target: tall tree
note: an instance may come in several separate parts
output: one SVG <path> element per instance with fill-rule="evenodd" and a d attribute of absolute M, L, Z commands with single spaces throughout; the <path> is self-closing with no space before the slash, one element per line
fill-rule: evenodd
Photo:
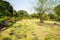
<path fill-rule="evenodd" d="M 0 0 L 0 17 L 3 16 L 12 16 L 13 14 L 13 9 L 12 5 L 8 2 L 4 0 Z M 10 22 L 6 20 L 6 18 L 3 18 L 3 20 L 0 20 L 0 30 L 5 27 L 8 27 L 6 25 L 10 24 L 9 25 L 12 23 L 9 24 L 8 22 Z M 7 18 L 7 19 L 8 19 L 9 18 Z"/>
<path fill-rule="evenodd" d="M 13 8 L 11 4 L 10 3 L 6 1 L 0 0 L 0 13 L 5 13 L 5 12 L 10 14 L 8 15 L 12 15 L 13 13 Z"/>
<path fill-rule="evenodd" d="M 34 7 L 37 13 L 39 13 L 40 18 L 40 22 L 43 23 L 43 17 L 42 17 L 44 13 L 54 8 L 55 3 L 56 5 L 56 0 L 38 0 L 36 4 L 38 4 Z"/>
<path fill-rule="evenodd" d="M 23 10 L 19 10 L 17 13 L 19 17 L 20 16 L 22 18 L 24 18 L 28 16 L 28 15 L 27 11 Z"/>

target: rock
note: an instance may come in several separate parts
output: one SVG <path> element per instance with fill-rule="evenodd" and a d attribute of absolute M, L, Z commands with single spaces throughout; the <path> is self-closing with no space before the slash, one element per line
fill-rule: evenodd
<path fill-rule="evenodd" d="M 2 31 L 8 28 L 5 27 L 1 29 Z"/>

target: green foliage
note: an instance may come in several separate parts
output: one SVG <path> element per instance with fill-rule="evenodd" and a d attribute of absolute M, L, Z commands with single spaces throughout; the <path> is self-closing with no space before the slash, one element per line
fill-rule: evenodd
<path fill-rule="evenodd" d="M 57 16 L 57 18 L 56 18 L 59 22 L 60 20 L 60 5 L 59 5 L 55 7 L 54 10 Z"/>
<path fill-rule="evenodd" d="M 2 17 L 0 20 L 0 30 L 2 30 L 2 28 L 6 27 L 7 28 L 11 27 L 15 22 L 19 20 L 19 18 L 13 17 Z"/>
<path fill-rule="evenodd" d="M 9 2 L 5 1 L 1 0 L 3 1 L 0 1 L 0 16 L 4 16 L 2 15 L 8 16 L 6 15 L 11 16 L 13 13 L 13 8 Z"/>
<path fill-rule="evenodd" d="M 38 0 L 35 7 L 34 6 L 35 10 L 39 13 L 42 13 L 50 10 L 53 9 L 53 5 L 55 5 L 56 1 L 57 0 Z"/>
<path fill-rule="evenodd" d="M 59 5 L 55 7 L 54 10 L 57 15 L 60 15 L 60 5 Z"/>
<path fill-rule="evenodd" d="M 45 20 L 49 20 L 51 18 L 47 15 L 49 14 L 44 14 L 42 16 L 44 21 Z"/>
<path fill-rule="evenodd" d="M 35 13 L 34 13 L 30 15 L 32 18 L 39 18 L 39 15 Z"/>
<path fill-rule="evenodd" d="M 6 20 L 6 18 L 0 18 L 0 24 Z"/>
<path fill-rule="evenodd" d="M 39 16 L 40 20 L 40 22 L 43 21 L 44 17 L 43 19 L 43 14 L 48 11 L 52 10 L 54 8 L 53 5 L 55 5 L 56 1 L 57 0 L 38 0 L 36 3 L 36 5 L 34 7 L 37 13 L 39 13 L 40 18 Z"/>
<path fill-rule="evenodd" d="M 60 21 L 60 16 L 57 16 L 56 18 L 57 20 L 55 21 Z"/>
<path fill-rule="evenodd" d="M 51 18 L 48 19 L 52 20 L 56 20 L 56 14 L 49 14 L 47 15 Z"/>
<path fill-rule="evenodd" d="M 18 17 L 23 18 L 27 18 L 29 16 L 27 12 L 28 11 L 23 10 L 19 10 L 17 13 Z"/>
<path fill-rule="evenodd" d="M 42 16 L 43 20 L 49 20 L 50 18 L 51 17 L 47 14 L 43 14 Z M 39 14 L 34 13 L 29 16 L 32 18 L 39 18 Z M 41 16 L 40 15 L 40 17 L 41 17 Z"/>
<path fill-rule="evenodd" d="M 16 17 L 18 16 L 16 10 L 13 10 L 13 16 Z"/>

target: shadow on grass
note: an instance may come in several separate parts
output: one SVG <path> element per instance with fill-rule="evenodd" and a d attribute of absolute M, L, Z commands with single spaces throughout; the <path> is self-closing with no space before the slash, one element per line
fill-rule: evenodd
<path fill-rule="evenodd" d="M 38 22 L 36 23 L 40 26 L 52 26 L 52 27 L 56 26 L 60 27 L 60 23 L 48 23 L 46 22 L 42 23 Z"/>

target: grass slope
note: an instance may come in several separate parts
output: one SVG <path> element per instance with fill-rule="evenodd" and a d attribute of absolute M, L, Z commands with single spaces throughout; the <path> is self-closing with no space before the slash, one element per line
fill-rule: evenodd
<path fill-rule="evenodd" d="M 6 40 L 7 39 L 12 40 L 60 40 L 60 27 L 53 25 L 46 25 L 42 24 L 42 25 L 37 23 L 40 21 L 36 19 L 31 20 L 27 19 L 25 20 L 19 21 L 15 23 L 12 27 L 0 33 L 0 40 L 4 40 L 3 39 Z M 49 20 L 48 22 L 50 23 Z M 10 34 L 13 33 L 12 35 Z M 53 23 L 54 23 L 54 22 L 53 21 Z M 4 39 L 4 38 L 5 38 L 6 39 Z"/>

